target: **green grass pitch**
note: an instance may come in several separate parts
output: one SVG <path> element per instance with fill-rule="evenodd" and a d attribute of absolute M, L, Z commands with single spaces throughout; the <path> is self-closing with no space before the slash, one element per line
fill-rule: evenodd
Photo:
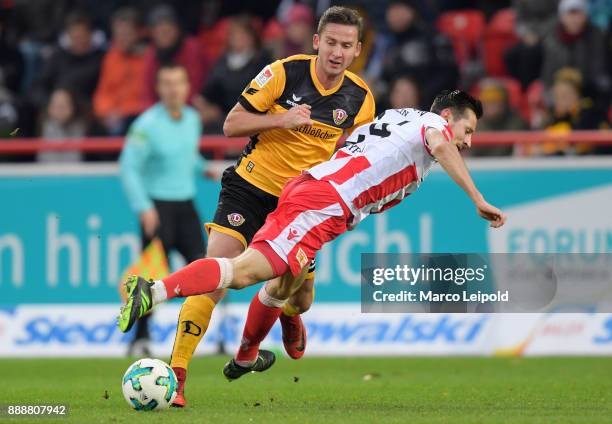
<path fill-rule="evenodd" d="M 69 416 L 64 418 L 0 417 L 0 422 L 31 423 L 182 423 L 388 423 L 604 423 L 612 423 L 612 358 L 425 358 L 403 357 L 326 358 L 306 357 L 299 361 L 282 358 L 266 373 L 247 375 L 229 384 L 221 374 L 221 368 L 228 357 L 196 357 L 190 369 L 187 390 L 188 408 L 154 412 L 135 412 L 123 400 L 120 383 L 124 371 L 134 359 L 0 359 L 0 404 L 41 404 L 62 403 L 70 405 Z"/>

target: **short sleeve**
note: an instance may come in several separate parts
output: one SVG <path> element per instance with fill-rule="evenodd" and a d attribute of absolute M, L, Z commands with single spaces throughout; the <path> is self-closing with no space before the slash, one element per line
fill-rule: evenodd
<path fill-rule="evenodd" d="M 277 61 L 264 67 L 256 77 L 248 84 L 239 97 L 238 102 L 247 110 L 254 113 L 266 113 L 281 95 L 285 86 L 285 71 L 282 61 Z"/>
<path fill-rule="evenodd" d="M 367 90 L 367 92 L 361 107 L 354 121 L 354 125 L 346 131 L 350 134 L 354 131 L 353 130 L 366 123 L 370 122 L 374 120 L 375 112 L 375 103 L 374 98 L 370 90 Z"/>
<path fill-rule="evenodd" d="M 423 115 L 421 119 L 422 123 L 423 132 L 429 128 L 433 128 L 439 130 L 444 136 L 449 143 L 453 138 L 453 134 L 447 121 L 440 116 L 434 113 L 428 112 Z"/>

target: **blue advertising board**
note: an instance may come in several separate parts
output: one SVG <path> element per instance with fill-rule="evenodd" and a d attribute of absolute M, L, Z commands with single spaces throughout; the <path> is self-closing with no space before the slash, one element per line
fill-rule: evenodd
<path fill-rule="evenodd" d="M 485 221 L 478 217 L 469 199 L 443 171 L 432 172 L 420 189 L 401 204 L 380 215 L 369 217 L 358 228 L 343 235 L 323 249 L 317 258 L 317 302 L 360 302 L 360 254 L 366 252 L 472 252 L 575 251 L 590 250 L 612 252 L 612 161 L 555 160 L 516 165 L 516 160 L 488 162 L 475 162 L 472 174 L 480 190 L 490 202 L 508 211 L 508 225 L 499 231 L 491 230 Z M 0 179 L 1 206 L 0 211 L 0 305 L 76 303 L 118 303 L 117 287 L 124 270 L 137 256 L 140 248 L 137 219 L 129 208 L 116 172 L 97 173 L 91 165 L 84 173 L 1 172 Z M 218 182 L 199 180 L 196 204 L 204 222 L 213 216 L 219 190 Z M 252 296 L 253 289 L 230 294 L 233 301 L 248 302 Z"/>

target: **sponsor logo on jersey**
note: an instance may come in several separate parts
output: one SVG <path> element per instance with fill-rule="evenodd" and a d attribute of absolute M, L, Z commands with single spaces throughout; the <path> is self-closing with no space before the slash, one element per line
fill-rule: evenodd
<path fill-rule="evenodd" d="M 298 250 L 296 254 L 296 259 L 301 267 L 303 268 L 305 265 L 309 263 L 309 260 L 306 254 L 302 249 L 303 248 L 298 248 Z"/>
<path fill-rule="evenodd" d="M 318 128 L 314 128 L 310 126 L 304 125 L 293 130 L 316 138 L 320 138 L 325 140 L 332 139 L 338 137 L 333 133 L 329 132 L 329 131 Z"/>
<path fill-rule="evenodd" d="M 256 94 L 259 90 L 255 88 L 251 87 L 249 87 L 245 90 L 246 94 L 252 95 Z"/>
<path fill-rule="evenodd" d="M 268 65 L 256 76 L 254 80 L 258 84 L 260 88 L 263 88 L 267 83 L 274 75 L 270 66 Z"/>
<path fill-rule="evenodd" d="M 242 225 L 245 221 L 245 219 L 241 214 L 237 213 L 232 213 L 227 215 L 228 221 L 231 225 L 236 227 Z"/>
<path fill-rule="evenodd" d="M 299 102 L 302 100 L 302 97 L 299 97 L 294 94 L 292 94 L 292 100 L 287 99 L 286 102 L 288 104 L 292 106 L 296 106 L 300 105 L 297 103 Z"/>
<path fill-rule="evenodd" d="M 298 236 L 298 231 L 294 229 L 290 228 L 287 237 L 288 240 L 291 240 Z"/>
<path fill-rule="evenodd" d="M 334 109 L 333 112 L 333 119 L 336 125 L 340 125 L 347 119 L 348 115 L 346 111 L 342 109 Z"/>

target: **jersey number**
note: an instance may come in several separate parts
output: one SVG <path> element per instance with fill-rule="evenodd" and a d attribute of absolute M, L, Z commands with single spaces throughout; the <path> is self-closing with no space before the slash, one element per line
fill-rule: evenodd
<path fill-rule="evenodd" d="M 384 122 L 381 126 L 381 128 L 377 128 L 377 124 L 371 124 L 369 128 L 370 134 L 374 136 L 377 136 L 383 138 L 387 137 L 391 135 L 391 132 L 387 129 L 389 124 L 385 123 Z"/>
<path fill-rule="evenodd" d="M 388 123 L 382 123 L 380 128 L 378 128 L 376 123 L 374 123 L 369 126 L 369 131 L 371 136 L 377 136 L 381 138 L 390 137 L 391 133 L 388 129 Z M 353 155 L 362 151 L 358 144 L 364 141 L 366 137 L 362 134 L 358 134 L 356 141 L 347 141 L 345 146 Z M 402 125 L 410 121 L 405 121 L 398 125 Z"/>

